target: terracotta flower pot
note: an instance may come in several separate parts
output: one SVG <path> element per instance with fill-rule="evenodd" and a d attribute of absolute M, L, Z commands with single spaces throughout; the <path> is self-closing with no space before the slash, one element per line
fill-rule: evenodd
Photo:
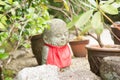
<path fill-rule="evenodd" d="M 119 39 L 118 39 L 114 36 L 113 35 L 113 40 L 115 44 L 119 44 L 120 45 L 120 30 L 119 30 L 112 25 L 111 26 L 112 31 Z M 118 26 L 119 28 L 120 26 L 120 22 L 116 22 Z"/>
<path fill-rule="evenodd" d="M 30 36 L 31 42 L 32 51 L 39 65 L 41 65 L 42 59 L 42 53 L 41 55 L 42 46 L 44 43 L 42 37 L 42 35 L 35 35 L 31 37 Z"/>
<path fill-rule="evenodd" d="M 73 41 L 69 42 L 70 45 L 72 50 L 75 57 L 86 57 L 87 53 L 87 51 L 85 47 L 89 42 L 89 40 L 85 40 L 81 41 Z"/>
<path fill-rule="evenodd" d="M 107 46 L 106 48 L 102 48 L 95 46 L 91 46 L 87 45 L 86 47 L 88 51 L 88 59 L 90 66 L 91 71 L 95 73 L 96 75 L 100 76 L 100 74 L 99 70 L 101 65 L 101 60 L 102 62 L 103 57 L 112 56 L 120 56 L 120 45 L 115 45 Z M 108 47 L 110 48 L 107 48 Z"/>

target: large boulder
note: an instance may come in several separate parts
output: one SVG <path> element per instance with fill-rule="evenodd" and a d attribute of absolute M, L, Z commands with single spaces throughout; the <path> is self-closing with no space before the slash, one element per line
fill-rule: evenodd
<path fill-rule="evenodd" d="M 32 67 L 24 68 L 23 70 L 19 71 L 19 72 L 15 78 L 13 79 L 16 80 L 59 80 L 58 76 L 58 72 L 59 68 L 57 66 L 49 65 L 41 65 L 43 66 Z"/>
<path fill-rule="evenodd" d="M 96 75 L 92 72 L 88 70 L 82 70 L 70 71 L 70 70 L 62 73 L 58 73 L 61 74 L 59 76 L 60 80 L 101 80 L 101 78 Z"/>
<path fill-rule="evenodd" d="M 116 56 L 111 56 L 103 58 L 103 60 L 100 67 L 100 73 L 103 80 L 120 80 L 120 57 Z"/>

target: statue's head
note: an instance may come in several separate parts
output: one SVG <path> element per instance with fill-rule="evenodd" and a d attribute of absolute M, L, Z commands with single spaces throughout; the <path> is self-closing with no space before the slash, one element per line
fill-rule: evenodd
<path fill-rule="evenodd" d="M 66 26 L 66 24 L 63 20 L 59 19 L 52 19 L 49 23 L 50 27 L 51 28 L 47 29 L 44 30 L 43 39 L 45 43 L 50 44 L 56 46 L 63 46 L 67 44 L 69 39 L 69 35 L 68 30 Z"/>

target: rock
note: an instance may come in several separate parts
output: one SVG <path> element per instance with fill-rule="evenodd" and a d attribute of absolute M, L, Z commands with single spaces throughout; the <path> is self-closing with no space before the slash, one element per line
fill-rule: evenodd
<path fill-rule="evenodd" d="M 96 76 L 95 74 L 88 70 L 78 70 L 74 71 L 67 71 L 62 73 L 58 73 L 61 74 L 59 76 L 60 80 L 101 80 L 100 77 Z"/>
<path fill-rule="evenodd" d="M 20 71 L 16 77 L 15 76 L 14 80 L 59 80 L 58 76 L 58 72 L 59 68 L 57 66 L 49 65 L 40 65 L 42 66 L 32 67 L 24 68 L 24 69 Z"/>
<path fill-rule="evenodd" d="M 103 80 L 120 80 L 120 63 L 119 65 L 120 61 L 120 57 L 116 56 L 111 56 L 103 58 L 103 60 L 100 67 L 100 74 Z"/>
<path fill-rule="evenodd" d="M 26 51 L 22 50 L 16 50 L 16 51 L 9 53 L 12 55 L 13 59 L 15 59 L 23 57 L 26 55 Z"/>

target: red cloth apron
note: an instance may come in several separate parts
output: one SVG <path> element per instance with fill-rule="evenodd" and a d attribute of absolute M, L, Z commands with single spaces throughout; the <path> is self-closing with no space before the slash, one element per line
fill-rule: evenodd
<path fill-rule="evenodd" d="M 71 62 L 71 56 L 70 47 L 69 49 L 68 45 L 62 46 L 62 47 L 50 45 L 51 44 L 44 44 L 49 47 L 49 50 L 47 59 L 46 64 L 49 64 L 58 66 L 59 68 L 63 68 L 69 66 L 70 66 Z"/>

